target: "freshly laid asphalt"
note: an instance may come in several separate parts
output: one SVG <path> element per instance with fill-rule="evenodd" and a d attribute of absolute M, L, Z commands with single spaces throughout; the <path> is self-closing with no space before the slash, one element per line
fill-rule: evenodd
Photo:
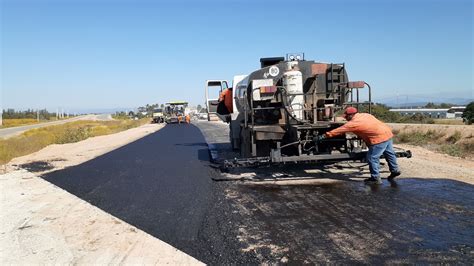
<path fill-rule="evenodd" d="M 135 226 L 204 262 L 211 263 L 250 263 L 254 260 L 248 255 L 240 255 L 237 240 L 226 239 L 227 229 L 219 229 L 217 223 L 229 223 L 223 219 L 229 213 L 221 195 L 216 195 L 216 190 L 210 177 L 215 174 L 215 170 L 209 167 L 209 154 L 205 140 L 199 129 L 193 125 L 181 124 L 170 124 L 159 131 L 118 149 L 80 165 L 45 175 L 43 178 L 115 216 Z"/>
<path fill-rule="evenodd" d="M 474 259 L 474 226 L 472 222 L 474 215 L 474 186 L 456 181 L 439 179 L 435 180 L 408 178 L 401 179 L 395 184 L 372 187 L 365 186 L 363 182 L 351 181 L 349 175 L 340 174 L 341 182 L 333 184 L 307 185 L 250 184 L 243 182 L 213 182 L 212 178 L 222 175 L 209 165 L 209 153 L 206 141 L 221 144 L 213 146 L 228 148 L 225 125 L 201 122 L 194 125 L 168 125 L 159 131 L 111 152 L 80 165 L 44 175 L 43 178 L 52 183 L 206 263 L 215 265 L 228 264 L 292 263 L 299 264 L 324 262 L 340 264 L 359 263 L 381 264 L 386 263 L 427 263 L 461 263 L 470 264 Z M 305 169 L 300 167 L 264 168 L 255 170 L 258 176 L 271 176 L 274 172 L 284 171 L 294 175 L 305 175 Z"/>

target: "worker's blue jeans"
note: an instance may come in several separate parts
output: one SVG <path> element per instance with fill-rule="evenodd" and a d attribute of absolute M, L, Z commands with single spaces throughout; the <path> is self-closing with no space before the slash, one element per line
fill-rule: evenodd
<path fill-rule="evenodd" d="M 389 166 L 390 172 L 399 172 L 399 170 L 397 162 L 396 155 L 393 148 L 393 142 L 391 138 L 390 140 L 377 144 L 369 146 L 369 149 L 367 155 L 367 159 L 369 166 L 371 177 L 378 178 L 381 176 L 379 171 L 380 165 L 380 158 L 383 154 Z"/>

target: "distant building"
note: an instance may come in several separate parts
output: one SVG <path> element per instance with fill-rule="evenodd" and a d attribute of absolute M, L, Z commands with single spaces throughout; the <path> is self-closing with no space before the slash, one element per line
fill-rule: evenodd
<path fill-rule="evenodd" d="M 462 115 L 466 107 L 467 106 L 454 106 L 450 108 L 447 113 L 447 118 L 462 118 Z"/>
<path fill-rule="evenodd" d="M 437 108 L 424 108 L 402 109 L 390 109 L 389 111 L 393 112 L 397 112 L 403 116 L 411 116 L 417 114 L 421 114 L 428 117 L 433 118 L 450 118 L 452 119 L 457 118 L 461 118 L 463 112 L 465 108 L 465 106 L 453 106 L 455 107 L 439 109 Z"/>

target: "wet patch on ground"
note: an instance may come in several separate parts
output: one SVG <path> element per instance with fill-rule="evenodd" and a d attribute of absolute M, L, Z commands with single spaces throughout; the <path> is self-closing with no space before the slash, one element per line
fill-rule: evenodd
<path fill-rule="evenodd" d="M 324 262 L 339 263 L 447 263 L 472 262 L 474 258 L 474 225 L 472 221 L 474 214 L 474 190 L 473 186 L 460 182 L 448 180 L 430 180 L 413 178 L 399 180 L 391 185 L 387 182 L 381 186 L 366 186 L 363 182 L 349 181 L 315 185 L 288 185 L 248 183 L 237 183 L 226 190 L 227 197 L 239 211 L 239 240 L 248 245 L 242 251 L 255 253 L 260 261 L 273 262 L 304 263 Z"/>
<path fill-rule="evenodd" d="M 41 172 L 50 170 L 54 168 L 54 165 L 47 161 L 34 161 L 36 162 L 32 162 L 19 165 L 19 168 L 24 169 L 30 172 Z"/>

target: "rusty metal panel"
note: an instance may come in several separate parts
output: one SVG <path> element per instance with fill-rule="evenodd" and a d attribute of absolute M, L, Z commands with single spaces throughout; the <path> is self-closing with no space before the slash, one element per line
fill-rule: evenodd
<path fill-rule="evenodd" d="M 317 64 L 312 64 L 311 69 L 312 76 L 314 76 L 320 74 L 325 74 L 327 70 L 327 64 L 324 64 L 321 63 Z"/>
<path fill-rule="evenodd" d="M 365 82 L 363 81 L 355 81 L 351 82 L 348 82 L 347 85 L 348 88 L 364 88 L 365 86 Z"/>

